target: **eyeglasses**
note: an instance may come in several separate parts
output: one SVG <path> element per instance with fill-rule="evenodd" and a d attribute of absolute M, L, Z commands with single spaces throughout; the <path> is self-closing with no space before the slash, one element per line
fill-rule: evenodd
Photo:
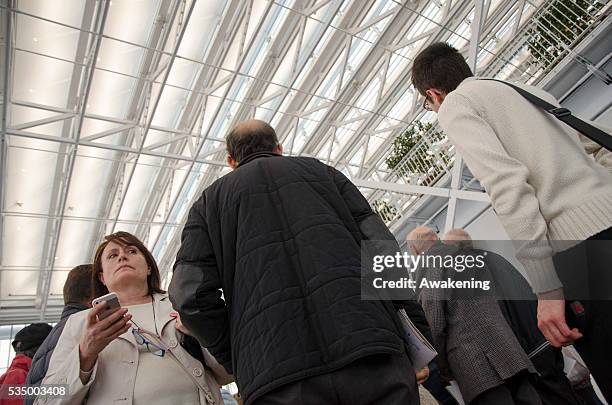
<path fill-rule="evenodd" d="M 149 352 L 155 355 L 160 357 L 164 357 L 166 350 L 147 339 L 137 328 L 133 328 L 132 333 L 135 339 L 137 344 L 146 346 Z"/>
<path fill-rule="evenodd" d="M 422 105 L 423 109 L 427 110 L 428 111 L 432 111 L 431 105 L 429 103 L 428 95 L 427 97 L 426 95 Z"/>

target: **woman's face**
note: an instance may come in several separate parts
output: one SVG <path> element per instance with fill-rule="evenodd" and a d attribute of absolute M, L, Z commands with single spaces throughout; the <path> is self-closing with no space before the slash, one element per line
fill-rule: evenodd
<path fill-rule="evenodd" d="M 128 284 L 137 286 L 141 284 L 147 286 L 147 276 L 151 273 L 144 255 L 137 247 L 130 245 L 123 246 L 111 240 L 103 250 L 101 259 L 102 271 L 99 275 L 101 282 L 106 285 L 109 291 L 115 291 L 118 286 Z"/>

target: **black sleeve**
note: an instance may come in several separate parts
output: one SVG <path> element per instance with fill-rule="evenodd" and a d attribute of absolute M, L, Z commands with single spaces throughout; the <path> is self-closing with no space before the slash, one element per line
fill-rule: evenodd
<path fill-rule="evenodd" d="M 333 176 L 337 186 L 350 209 L 359 226 L 363 239 L 371 242 L 367 248 L 372 250 L 369 255 L 380 254 L 393 256 L 400 251 L 400 247 L 395 238 L 380 216 L 373 211 L 367 201 L 354 184 L 340 172 L 335 169 L 330 167 Z M 429 325 L 422 307 L 416 300 L 416 294 L 413 299 L 405 300 L 393 300 L 393 307 L 397 310 L 404 308 L 408 316 L 423 335 L 433 344 L 433 341 Z"/>
<path fill-rule="evenodd" d="M 336 169 L 328 165 L 328 169 L 336 186 L 349 209 L 356 222 L 359 223 L 366 218 L 373 215 L 379 216 L 374 213 L 368 202 L 355 185 L 342 173 Z"/>
<path fill-rule="evenodd" d="M 181 320 L 203 347 L 207 348 L 220 364 L 224 366 L 228 373 L 232 374 L 229 321 L 225 303 L 222 298 L 221 281 L 211 241 L 205 216 L 206 201 L 204 194 L 192 207 L 182 234 L 181 244 L 174 267 L 174 271 L 171 283 L 169 287 L 169 297 L 174 307 L 180 314 Z"/>

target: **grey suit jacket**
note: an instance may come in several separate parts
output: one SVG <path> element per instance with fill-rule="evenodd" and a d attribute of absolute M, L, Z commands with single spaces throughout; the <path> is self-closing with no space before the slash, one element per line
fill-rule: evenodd
<path fill-rule="evenodd" d="M 467 404 L 477 396 L 487 390 L 503 384 L 505 380 L 525 370 L 535 373 L 535 369 L 517 340 L 512 330 L 505 320 L 495 299 L 488 295 L 480 294 L 472 298 L 452 298 L 439 289 L 422 289 L 420 293 L 420 299 L 431 329 L 435 346 L 439 354 L 439 362 L 442 368 L 447 367 L 459 386 Z M 454 270 L 442 268 L 429 268 L 425 271 L 420 272 L 420 276 L 432 280 L 443 280 L 456 278 L 457 274 Z M 457 253 L 456 249 L 440 243 L 430 249 L 427 254 L 453 255 Z"/>

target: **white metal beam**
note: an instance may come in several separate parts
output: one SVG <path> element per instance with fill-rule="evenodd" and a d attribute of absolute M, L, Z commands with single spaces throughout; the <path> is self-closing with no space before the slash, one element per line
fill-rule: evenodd
<path fill-rule="evenodd" d="M 3 88 L 2 115 L 0 126 L 0 213 L 4 208 L 4 197 L 7 179 L 5 174 L 7 162 L 7 154 L 6 131 L 8 126 L 9 116 L 9 101 L 11 98 L 11 82 L 13 65 L 12 60 L 12 49 L 13 44 L 12 35 L 13 32 L 11 10 L 14 0 L 6 0 L 7 8 L 3 9 L 1 15 L 4 19 L 4 32 L 1 33 L 4 38 L 4 47 L 2 55 L 2 67 L 3 71 L 2 84 Z M 0 214 L 0 243 L 3 243 L 4 237 L 4 220 Z M 0 265 L 2 262 L 2 255 L 3 247 L 0 245 Z"/>
<path fill-rule="evenodd" d="M 475 11 L 474 12 L 474 19 L 471 26 L 471 37 L 469 49 L 468 60 L 472 71 L 475 72 L 477 67 L 477 59 L 480 40 L 480 36 L 481 30 L 485 16 L 484 13 L 484 0 L 474 0 Z M 451 189 L 455 191 L 460 189 L 463 170 L 463 160 L 461 156 L 457 154 L 455 160 L 452 172 Z M 445 233 L 454 228 L 457 200 L 457 196 L 451 196 L 449 199 L 445 224 Z"/>
<path fill-rule="evenodd" d="M 166 152 L 156 151 L 145 149 L 139 152 L 139 149 L 133 148 L 128 146 L 105 144 L 80 141 L 78 145 L 83 146 L 133 154 L 139 154 L 149 156 L 173 159 L 178 161 L 193 162 L 194 159 L 186 156 L 174 154 Z M 9 129 L 7 129 L 6 134 L 23 138 L 37 139 L 47 141 L 74 145 L 76 143 L 73 139 L 51 136 L 47 135 Z M 226 163 L 223 161 L 216 161 L 199 158 L 194 162 L 211 165 L 225 167 Z"/>
<path fill-rule="evenodd" d="M 487 194 L 482 192 L 463 190 L 451 189 L 443 187 L 435 187 L 393 183 L 388 182 L 370 181 L 356 179 L 352 181 L 356 186 L 366 188 L 378 190 L 382 190 L 400 194 L 421 195 L 428 195 L 440 197 L 451 198 L 475 201 L 490 202 L 490 200 Z"/>
<path fill-rule="evenodd" d="M 84 114 L 87 107 L 87 101 L 89 96 L 101 43 L 111 2 L 102 2 L 97 9 L 96 22 L 95 26 L 98 36 L 92 38 L 93 53 L 88 58 L 89 65 L 86 69 L 83 86 L 79 89 L 83 92 L 79 107 L 80 109 L 74 138 L 75 142 L 72 146 L 66 162 L 64 162 L 64 155 L 58 155 L 58 162 L 55 175 L 56 181 L 53 192 L 51 212 L 55 212 L 56 208 L 60 216 L 59 220 L 49 221 L 46 234 L 50 236 L 45 239 L 45 247 L 43 251 L 43 260 L 41 264 L 52 267 L 49 271 L 41 272 L 38 289 L 41 300 L 41 317 L 44 317 L 50 292 L 53 271 L 63 224 L 63 217 L 73 175 L 82 127 L 84 122 Z M 76 92 L 80 86 L 76 83 L 71 83 L 71 87 Z M 73 75 L 73 79 L 81 76 L 80 72 Z M 93 9 L 93 2 L 86 3 Z"/>

